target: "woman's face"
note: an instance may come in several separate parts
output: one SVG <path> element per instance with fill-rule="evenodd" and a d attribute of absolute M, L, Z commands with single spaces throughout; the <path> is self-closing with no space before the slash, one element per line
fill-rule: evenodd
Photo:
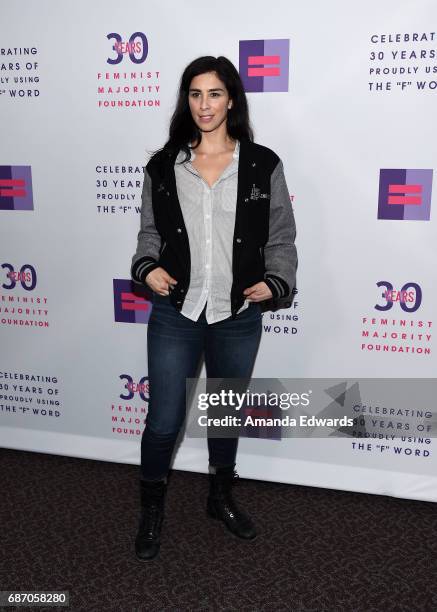
<path fill-rule="evenodd" d="M 211 132 L 219 127 L 226 119 L 228 110 L 232 105 L 228 92 L 224 83 L 220 80 L 215 72 L 209 72 L 197 76 L 192 79 L 188 94 L 189 106 L 194 121 L 200 130 L 207 132 Z"/>

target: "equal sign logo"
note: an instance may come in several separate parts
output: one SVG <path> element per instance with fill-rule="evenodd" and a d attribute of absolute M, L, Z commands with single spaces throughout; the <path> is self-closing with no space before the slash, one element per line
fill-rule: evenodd
<path fill-rule="evenodd" d="M 240 41 L 239 46 L 239 72 L 246 92 L 271 92 L 288 91 L 289 83 L 289 39 L 276 39 L 272 40 L 250 40 Z"/>
<path fill-rule="evenodd" d="M 378 219 L 399 220 L 414 220 L 425 221 L 430 220 L 433 170 L 429 169 L 381 169 L 379 186 Z"/>
<path fill-rule="evenodd" d="M 114 308 L 114 319 L 116 322 L 133 323 L 148 323 L 152 308 L 151 298 L 152 299 L 151 293 L 145 286 L 139 290 L 135 289 L 140 295 L 133 293 L 133 282 L 125 279 L 113 279 Z"/>
<path fill-rule="evenodd" d="M 0 166 L 0 210 L 33 210 L 32 179 L 30 166 Z"/>

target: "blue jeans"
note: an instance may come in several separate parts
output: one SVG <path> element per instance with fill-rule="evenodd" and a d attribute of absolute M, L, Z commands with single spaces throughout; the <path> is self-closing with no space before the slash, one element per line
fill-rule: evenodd
<path fill-rule="evenodd" d="M 212 324 L 207 323 L 204 309 L 197 321 L 192 321 L 180 313 L 170 302 L 170 297 L 154 294 L 152 310 L 147 329 L 148 351 L 149 407 L 141 443 L 141 479 L 146 480 L 159 480 L 167 476 L 177 438 L 186 416 L 186 378 L 195 378 L 203 352 L 207 378 L 246 378 L 250 380 L 262 333 L 262 315 L 259 303 L 253 302 L 233 320 L 229 318 Z M 234 465 L 239 437 L 230 438 L 208 437 L 209 464 L 218 467 Z"/>

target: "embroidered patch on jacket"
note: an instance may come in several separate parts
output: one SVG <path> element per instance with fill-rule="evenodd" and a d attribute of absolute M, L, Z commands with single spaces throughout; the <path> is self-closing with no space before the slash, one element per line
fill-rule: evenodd
<path fill-rule="evenodd" d="M 253 184 L 250 197 L 251 200 L 265 199 L 269 199 L 271 194 L 267 193 L 261 193 L 261 190 Z"/>

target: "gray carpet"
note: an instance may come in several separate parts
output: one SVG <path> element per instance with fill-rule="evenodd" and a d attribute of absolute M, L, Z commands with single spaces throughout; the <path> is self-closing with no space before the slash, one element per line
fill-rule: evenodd
<path fill-rule="evenodd" d="M 241 541 L 227 532 L 222 524 L 207 518 L 205 511 L 207 475 L 173 470 L 170 478 L 160 557 L 150 563 L 139 563 L 134 556 L 133 545 L 138 519 L 138 468 L 133 466 L 4 449 L 0 449 L 1 467 L 1 589 L 65 589 L 70 591 L 70 610 L 87 611 L 242 611 L 342 612 L 437 611 L 437 504 L 379 496 L 240 479 L 234 490 L 235 496 L 256 522 L 260 534 L 255 541 Z M 47 607 L 40 610 L 68 609 Z"/>

